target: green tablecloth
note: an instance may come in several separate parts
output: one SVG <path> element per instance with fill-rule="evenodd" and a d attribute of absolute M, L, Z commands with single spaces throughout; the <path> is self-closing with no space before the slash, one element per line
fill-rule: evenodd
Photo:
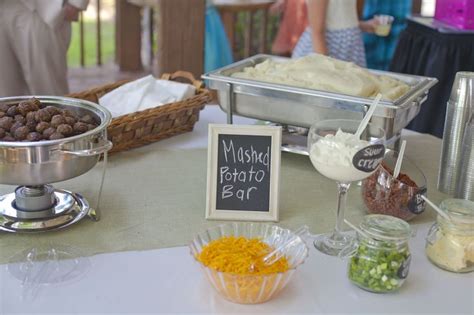
<path fill-rule="evenodd" d="M 206 149 L 168 150 L 158 143 L 127 152 L 116 154 L 110 158 L 107 172 L 102 201 L 102 218 L 98 223 L 85 219 L 74 226 L 62 231 L 37 234 L 32 235 L 0 233 L 0 263 L 8 262 L 11 256 L 24 249 L 51 244 L 59 244 L 73 247 L 80 250 L 81 254 L 86 256 L 102 253 L 135 250 L 143 250 L 186 245 L 196 233 L 220 222 L 204 220 L 205 207 L 207 154 Z M 279 225 L 292 229 L 306 223 L 314 234 L 332 230 L 335 220 L 336 184 L 317 173 L 311 164 L 308 157 L 282 152 L 281 173 L 280 217 Z M 429 198 L 438 203 L 447 196 L 437 191 L 436 185 L 441 145 L 441 140 L 428 135 L 414 134 L 405 137 L 408 142 L 406 155 L 421 168 L 427 177 Z M 75 179 L 56 185 L 59 187 L 81 193 L 89 199 L 94 206 L 97 195 L 102 162 L 93 170 Z M 350 190 L 348 198 L 346 217 L 357 223 L 366 212 L 360 193 L 360 188 L 353 184 Z M 434 220 L 435 215 L 429 209 L 411 222 L 418 223 Z M 14 186 L 0 186 L 0 194 L 14 191 Z"/>

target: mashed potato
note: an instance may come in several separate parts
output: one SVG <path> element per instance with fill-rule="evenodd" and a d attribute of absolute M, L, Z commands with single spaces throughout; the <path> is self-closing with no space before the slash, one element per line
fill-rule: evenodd
<path fill-rule="evenodd" d="M 382 94 L 384 100 L 394 100 L 405 94 L 409 89 L 408 85 L 400 81 L 387 76 L 379 76 L 371 73 L 364 68 L 359 67 L 353 63 L 342 61 L 319 54 L 313 54 L 304 57 L 283 62 L 277 62 L 269 59 L 253 67 L 247 67 L 243 71 L 232 74 L 232 77 L 248 79 L 288 85 L 356 96 L 370 98 L 374 98 L 378 93 Z"/>

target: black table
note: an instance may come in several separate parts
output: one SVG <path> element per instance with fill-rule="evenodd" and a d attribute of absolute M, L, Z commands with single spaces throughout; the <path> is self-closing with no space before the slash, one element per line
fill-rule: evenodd
<path fill-rule="evenodd" d="M 431 23 L 432 19 L 424 18 L 413 18 L 407 20 L 407 27 L 401 34 L 390 67 L 390 71 L 418 75 L 435 77 L 440 81 L 430 91 L 428 99 L 422 106 L 419 114 L 408 126 L 407 128 L 420 132 L 433 134 L 438 137 L 442 137 L 447 103 L 455 75 L 458 71 L 474 71 L 474 32 L 460 32 L 444 27 L 438 23 Z"/>

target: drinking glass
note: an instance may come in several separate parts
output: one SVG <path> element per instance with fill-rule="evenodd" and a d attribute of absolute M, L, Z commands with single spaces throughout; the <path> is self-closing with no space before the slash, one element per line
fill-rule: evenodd
<path fill-rule="evenodd" d="M 355 134 L 361 121 L 344 119 L 322 120 L 310 127 L 308 138 L 308 150 L 312 164 L 320 174 L 328 178 L 336 181 L 338 190 L 338 198 L 336 212 L 336 222 L 334 231 L 320 236 L 314 242 L 315 248 L 326 254 L 334 256 L 338 255 L 341 250 L 350 245 L 352 238 L 348 235 L 342 233 L 343 222 L 347 195 L 351 182 L 365 179 L 374 172 L 383 159 L 385 151 L 385 133 L 383 129 L 373 124 L 369 123 L 359 139 L 346 135 L 345 141 L 336 141 L 333 136 L 340 130 L 345 133 Z"/>

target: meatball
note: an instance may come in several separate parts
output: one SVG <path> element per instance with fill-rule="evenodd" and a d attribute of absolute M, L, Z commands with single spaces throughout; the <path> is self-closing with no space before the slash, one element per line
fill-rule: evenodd
<path fill-rule="evenodd" d="M 22 101 L 24 102 L 20 102 L 20 103 L 17 107 L 18 112 L 25 117 L 28 112 L 36 111 L 35 110 L 35 106 L 30 102 L 32 101 Z"/>
<path fill-rule="evenodd" d="M 86 123 L 82 122 L 76 122 L 73 127 L 74 133 L 76 134 L 80 134 L 88 131 L 88 127 Z"/>
<path fill-rule="evenodd" d="M 69 117 L 73 118 L 77 120 L 78 119 L 78 115 L 74 112 L 70 110 L 65 109 L 64 111 L 63 109 L 63 116 L 68 117 Z"/>
<path fill-rule="evenodd" d="M 62 110 L 60 108 L 53 106 L 48 106 L 44 108 L 44 109 L 48 111 L 52 117 L 56 115 L 58 115 L 62 114 Z"/>
<path fill-rule="evenodd" d="M 16 128 L 14 132 L 14 137 L 15 139 L 20 141 L 21 140 L 25 140 L 27 137 L 29 133 L 29 131 L 28 127 L 24 126 L 22 126 L 17 128 Z"/>
<path fill-rule="evenodd" d="M 49 140 L 53 140 L 60 139 L 64 138 L 64 135 L 58 132 L 56 132 L 52 134 L 49 138 Z"/>
<path fill-rule="evenodd" d="M 10 132 L 13 136 L 16 130 L 17 129 L 24 126 L 25 125 L 20 122 L 14 122 L 11 127 L 10 130 Z"/>
<path fill-rule="evenodd" d="M 26 122 L 26 120 L 24 116 L 22 115 L 15 115 L 14 118 L 15 122 L 22 122 L 20 123 L 25 124 Z"/>
<path fill-rule="evenodd" d="M 32 112 L 28 112 L 25 117 L 27 121 L 31 120 L 35 120 L 35 113 L 37 112 L 33 111 L 30 111 Z"/>
<path fill-rule="evenodd" d="M 11 117 L 13 117 L 18 114 L 19 114 L 17 107 L 18 106 L 11 106 L 11 108 L 10 106 L 6 112 L 7 115 Z"/>
<path fill-rule="evenodd" d="M 29 100 L 33 107 L 36 111 L 42 108 L 42 106 L 41 102 L 37 99 L 33 97 L 33 98 Z"/>
<path fill-rule="evenodd" d="M 44 138 L 49 139 L 51 135 L 55 133 L 56 131 L 56 129 L 52 127 L 48 127 L 48 128 L 44 130 L 42 134 Z"/>
<path fill-rule="evenodd" d="M 2 128 L 0 128 L 0 139 L 4 137 L 5 137 L 6 133 L 6 131 Z"/>
<path fill-rule="evenodd" d="M 85 115 L 80 118 L 80 121 L 85 123 L 87 124 L 91 124 L 95 123 L 95 122 L 92 116 L 88 115 Z"/>
<path fill-rule="evenodd" d="M 66 122 L 65 118 L 61 115 L 57 114 L 58 115 L 54 115 L 51 119 L 51 126 L 55 128 L 62 124 L 65 124 Z"/>
<path fill-rule="evenodd" d="M 51 116 L 49 112 L 45 109 L 41 109 L 37 111 L 36 110 L 35 116 L 35 120 L 38 122 L 47 122 L 51 121 Z"/>
<path fill-rule="evenodd" d="M 77 119 L 73 117 L 67 116 L 65 116 L 65 118 L 66 124 L 70 125 L 72 128 L 74 125 L 77 121 Z"/>
<path fill-rule="evenodd" d="M 0 119 L 0 128 L 1 128 L 7 131 L 10 130 L 10 129 L 14 122 L 14 119 L 12 117 L 6 116 L 1 118 Z"/>
<path fill-rule="evenodd" d="M 39 122 L 36 126 L 35 130 L 40 133 L 43 133 L 46 129 L 50 128 L 50 124 L 47 122 L 41 121 L 43 122 Z"/>
<path fill-rule="evenodd" d="M 16 140 L 8 133 L 5 133 L 7 134 L 3 137 L 2 141 L 7 141 L 11 142 Z"/>
<path fill-rule="evenodd" d="M 36 132 L 30 132 L 29 134 L 28 132 L 28 136 L 27 134 L 26 140 L 31 141 L 38 141 L 42 140 L 42 135 L 40 133 Z"/>
<path fill-rule="evenodd" d="M 0 112 L 4 112 L 6 113 L 10 106 L 6 104 L 2 103 L 0 103 Z"/>
<path fill-rule="evenodd" d="M 31 133 L 32 132 L 36 131 L 36 128 L 37 124 L 35 120 L 27 120 L 25 124 L 25 127 L 26 125 L 29 129 Z"/>
<path fill-rule="evenodd" d="M 67 124 L 62 124 L 57 127 L 57 132 L 61 133 L 62 134 L 67 137 L 73 134 L 73 127 Z"/>

